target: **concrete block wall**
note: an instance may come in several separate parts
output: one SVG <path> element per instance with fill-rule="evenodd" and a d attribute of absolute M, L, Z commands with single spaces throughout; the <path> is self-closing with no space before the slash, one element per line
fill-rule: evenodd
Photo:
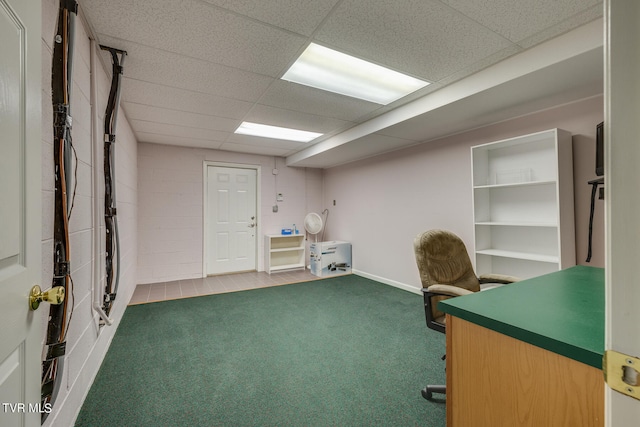
<path fill-rule="evenodd" d="M 111 314 L 114 324 L 110 326 L 99 326 L 99 319 L 92 307 L 96 278 L 102 286 L 104 282 L 104 189 L 95 192 L 94 180 L 98 180 L 98 189 L 103 183 L 102 152 L 103 148 L 102 135 L 104 115 L 112 78 L 99 63 L 96 70 L 97 86 L 97 99 L 91 99 L 91 47 L 88 33 L 81 20 L 77 18 L 74 52 L 73 85 L 70 103 L 73 120 L 72 139 L 77 157 L 72 168 L 78 167 L 75 179 L 77 186 L 70 221 L 70 252 L 73 284 L 73 294 L 69 296 L 73 311 L 67 335 L 67 344 L 61 386 L 51 413 L 44 426 L 72 426 L 99 368 L 135 286 L 137 263 L 137 142 L 124 114 L 120 112 L 118 120 L 116 154 L 116 178 L 118 218 L 121 240 L 121 276 L 117 299 Z M 42 152 L 42 271 L 41 282 L 45 287 L 51 283 L 53 274 L 54 166 L 53 153 L 53 120 L 51 90 L 51 69 L 54 37 L 57 28 L 58 0 L 42 0 Z M 100 137 L 95 145 L 92 139 L 92 104 L 96 104 Z M 40 309 L 42 330 L 46 332 L 48 309 Z M 98 251 L 93 250 L 97 239 L 101 242 Z M 95 161 L 94 149 L 98 157 Z"/>

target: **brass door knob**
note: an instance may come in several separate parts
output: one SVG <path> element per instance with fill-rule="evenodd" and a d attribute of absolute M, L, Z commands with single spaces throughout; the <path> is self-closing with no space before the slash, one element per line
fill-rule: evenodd
<path fill-rule="evenodd" d="M 40 287 L 36 284 L 31 290 L 29 297 L 29 306 L 31 310 L 37 310 L 41 302 L 47 302 L 51 304 L 57 305 L 61 304 L 64 300 L 65 296 L 65 289 L 61 286 L 57 286 L 42 292 Z"/>

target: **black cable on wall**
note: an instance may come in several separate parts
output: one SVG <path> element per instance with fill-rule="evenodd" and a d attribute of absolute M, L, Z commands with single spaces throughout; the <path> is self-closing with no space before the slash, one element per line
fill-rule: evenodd
<path fill-rule="evenodd" d="M 73 205 L 73 193 L 68 192 L 72 182 L 72 153 L 73 147 L 71 137 L 72 120 L 70 104 L 72 81 L 73 52 L 75 35 L 75 19 L 77 15 L 77 2 L 73 0 L 60 0 L 58 22 L 52 61 L 52 100 L 54 120 L 53 126 L 54 134 L 54 165 L 55 181 L 54 214 L 53 271 L 52 287 L 61 286 L 67 296 L 61 304 L 50 306 L 46 336 L 41 385 L 41 399 L 42 407 L 49 407 L 53 406 L 61 384 L 66 348 L 66 337 L 73 311 L 73 301 L 68 298 L 73 295 L 73 283 L 71 276 L 69 241 L 69 220 Z M 50 412 L 44 411 L 41 421 L 45 421 Z"/>
<path fill-rule="evenodd" d="M 110 52 L 112 60 L 112 79 L 109 97 L 105 113 L 104 126 L 104 166 L 105 200 L 106 265 L 105 263 L 106 275 L 105 290 L 103 295 L 102 308 L 105 314 L 109 315 L 117 294 L 120 276 L 120 253 L 116 203 L 115 153 L 117 115 L 120 97 L 121 76 L 123 71 L 122 64 L 126 55 L 125 51 L 101 45 L 101 49 Z"/>

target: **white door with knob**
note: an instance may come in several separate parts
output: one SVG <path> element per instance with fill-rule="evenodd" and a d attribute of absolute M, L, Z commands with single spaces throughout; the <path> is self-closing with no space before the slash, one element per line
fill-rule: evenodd
<path fill-rule="evenodd" d="M 206 274 L 211 275 L 235 272 L 256 270 L 257 214 L 256 206 L 257 170 L 253 168 L 242 168 L 218 166 L 206 166 L 206 181 L 205 222 L 207 226 L 205 232 Z"/>
<path fill-rule="evenodd" d="M 41 281 L 41 94 L 41 2 L 34 0 L 0 0 L 0 298 L 0 422 L 1 426 L 40 426 L 41 412 L 49 409 L 40 407 L 40 391 L 42 339 L 42 308 L 38 311 L 30 311 L 28 298 L 31 288 Z M 44 304 L 44 310 L 48 310 L 48 305 Z"/>

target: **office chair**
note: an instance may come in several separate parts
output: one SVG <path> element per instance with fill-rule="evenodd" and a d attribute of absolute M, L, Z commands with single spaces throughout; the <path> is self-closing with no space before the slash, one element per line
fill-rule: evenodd
<path fill-rule="evenodd" d="M 453 233 L 448 231 L 435 229 L 418 234 L 414 240 L 414 248 L 416 260 L 422 284 L 426 322 L 428 328 L 444 333 L 446 329 L 445 320 L 445 314 L 437 309 L 438 302 L 445 299 L 465 295 L 518 281 L 517 277 L 495 274 L 476 276 L 465 246 L 461 239 Z M 429 401 L 432 397 L 432 393 L 446 393 L 446 385 L 427 385 L 421 392 L 422 396 Z"/>

